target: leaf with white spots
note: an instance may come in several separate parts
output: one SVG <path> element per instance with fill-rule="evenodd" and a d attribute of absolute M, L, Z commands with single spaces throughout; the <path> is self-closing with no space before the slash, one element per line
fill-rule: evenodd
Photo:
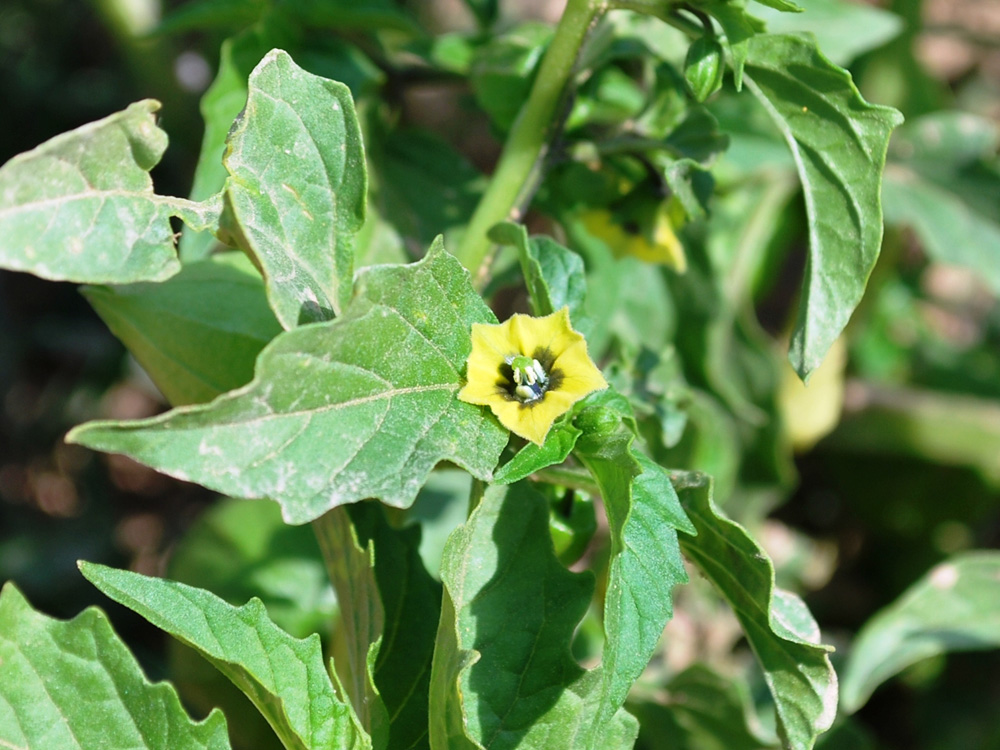
<path fill-rule="evenodd" d="M 179 408 L 153 419 L 125 423 L 95 422 L 74 429 L 66 439 L 100 450 L 123 453 L 160 471 L 237 497 L 276 499 L 289 523 L 307 523 L 333 507 L 373 497 L 395 507 L 409 507 L 432 468 L 440 461 L 451 461 L 488 481 L 509 435 L 486 410 L 456 399 L 471 344 L 471 324 L 497 322 L 473 288 L 467 271 L 437 243 L 423 261 L 412 265 L 371 267 L 358 278 L 358 295 L 338 320 L 281 333 L 259 356 L 254 382 L 202 406 Z"/>
<path fill-rule="evenodd" d="M 286 330 L 303 323 L 328 320 L 340 311 L 350 296 L 353 267 L 353 236 L 364 223 L 367 187 L 367 175 L 360 130 L 348 86 L 304 71 L 282 50 L 271 50 L 251 73 L 247 103 L 230 132 L 224 164 L 230 176 L 226 186 L 223 228 L 233 242 L 251 254 L 264 273 L 270 305 Z"/>
<path fill-rule="evenodd" d="M 17 155 L 0 168 L 0 267 L 29 273 L 51 280 L 113 284 L 164 280 L 179 271 L 170 217 L 177 216 L 199 231 L 217 225 L 219 206 L 217 198 L 201 203 L 156 195 L 149 174 L 167 148 L 167 134 L 156 126 L 155 113 L 161 105 L 152 99 L 131 104 L 126 110 L 50 139 L 33 150 Z"/>
<path fill-rule="evenodd" d="M 874 616 L 858 634 L 844 672 L 842 708 L 851 713 L 860 708 L 878 686 L 908 666 L 923 659 L 948 652 L 986 650 L 1000 647 L 1000 551 L 978 551 L 956 556 L 938 565 L 903 594 L 901 598 Z"/>
<path fill-rule="evenodd" d="M 13 583 L 6 583 L 0 593 L 0 748 L 7 750 L 45 750 L 49 748 L 95 750 L 230 750 L 225 718 L 216 709 L 202 723 L 193 722 L 185 712 L 173 687 L 165 683 L 151 684 L 143 674 L 134 657 L 112 629 L 105 613 L 91 607 L 69 622 L 55 620 L 35 611 Z"/>

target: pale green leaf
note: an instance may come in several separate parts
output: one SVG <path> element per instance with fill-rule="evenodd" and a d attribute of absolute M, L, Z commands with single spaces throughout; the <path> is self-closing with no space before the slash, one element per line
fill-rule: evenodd
<path fill-rule="evenodd" d="M 243 691 L 265 717 L 287 748 L 306 750 L 369 750 L 371 742 L 360 728 L 352 709 L 340 699 L 326 669 L 318 634 L 301 640 L 294 638 L 273 624 L 260 600 L 255 598 L 242 607 L 233 607 L 209 592 L 172 581 L 89 563 L 80 563 L 83 575 L 109 597 L 131 609 L 201 654 Z"/>
<path fill-rule="evenodd" d="M 836 715 L 837 697 L 837 678 L 829 660 L 830 647 L 819 644 L 819 628 L 798 596 L 775 588 L 773 565 L 761 547 L 742 527 L 722 515 L 711 498 L 711 481 L 699 473 L 672 476 L 683 506 L 698 532 L 697 537 L 681 536 L 681 546 L 686 555 L 714 585 L 731 606 L 764 673 L 764 677 L 775 703 L 779 734 L 786 746 L 794 750 L 811 748 L 820 734 L 830 727 Z"/>
<path fill-rule="evenodd" d="M 936 566 L 922 579 L 911 587 L 895 602 L 875 615 L 862 629 L 858 635 L 843 673 L 843 709 L 850 713 L 860 708 L 878 686 L 908 666 L 928 657 L 950 652 L 986 650 L 1000 647 L 1000 551 L 980 551 L 958 555 Z"/>
<path fill-rule="evenodd" d="M 267 304 L 262 279 L 243 253 L 227 253 L 184 266 L 180 273 L 163 283 L 144 283 L 113 287 L 87 287 L 81 291 L 114 334 L 126 345 L 173 406 L 207 402 L 252 380 L 255 358 L 268 342 L 281 332 L 281 328 Z"/>
<path fill-rule="evenodd" d="M 269 502 L 223 498 L 201 515 L 174 548 L 167 570 L 167 578 L 211 591 L 229 603 L 237 606 L 256 596 L 262 600 L 273 623 L 293 636 L 303 638 L 315 632 L 325 634 L 337 611 L 336 602 L 312 528 L 283 524 L 278 506 Z M 186 705 L 200 715 L 217 706 L 226 714 L 233 745 L 258 749 L 281 747 L 269 724 L 239 689 L 195 651 L 172 638 L 167 645 L 169 675 Z"/>
<path fill-rule="evenodd" d="M 794 156 L 803 189 L 808 220 L 810 248 L 798 320 L 789 355 L 795 369 L 804 378 L 819 365 L 833 341 L 839 336 L 861 298 L 878 255 L 882 238 L 881 181 L 890 131 L 902 121 L 895 109 L 870 105 L 861 98 L 848 73 L 822 57 L 811 38 L 788 35 L 759 35 L 750 40 L 745 79 L 748 87 L 763 105 L 783 135 Z"/>
<path fill-rule="evenodd" d="M 329 318 L 338 313 L 349 298 L 353 268 L 352 236 L 364 224 L 367 178 L 361 135 L 349 88 L 344 85 L 309 73 L 297 66 L 285 51 L 271 50 L 250 75 L 247 105 L 230 132 L 224 164 L 230 175 L 226 189 L 223 228 L 235 242 L 253 256 L 264 273 L 270 303 L 284 328 Z"/>
<path fill-rule="evenodd" d="M 883 45 L 895 37 L 902 31 L 904 22 L 899 15 L 869 4 L 856 3 L 845 0 L 798 0 L 804 12 L 791 14 L 765 7 L 754 9 L 754 13 L 766 23 L 768 33 L 777 34 L 808 32 L 815 35 L 819 49 L 836 65 L 846 66 L 858 56 Z"/>
<path fill-rule="evenodd" d="M 43 278 L 88 283 L 123 283 L 165 280 L 179 270 L 169 217 L 179 216 L 188 224 L 204 229 L 217 224 L 218 200 L 200 203 L 155 195 L 149 171 L 158 163 L 167 146 L 167 134 L 156 126 L 155 115 L 160 103 L 146 99 L 129 106 L 126 110 L 53 138 L 30 151 L 20 154 L 0 167 L 0 267 L 32 273 Z"/>
<path fill-rule="evenodd" d="M 284 518 L 291 523 L 307 523 L 333 507 L 373 497 L 397 507 L 409 507 L 430 470 L 440 461 L 449 460 L 488 481 L 509 435 L 484 408 L 457 401 L 464 368 L 471 346 L 471 324 L 497 321 L 473 289 L 467 271 L 438 245 L 419 263 L 408 266 L 384 266 L 368 268 L 358 278 L 358 294 L 344 316 L 332 322 L 289 331 L 276 338 L 259 356 L 254 382 L 205 406 L 184 407 L 152 419 L 129 423 L 95 422 L 76 428 L 67 439 L 101 450 L 124 453 L 165 473 L 192 481 L 232 496 L 275 499 L 282 505 Z"/>
<path fill-rule="evenodd" d="M 590 601 L 593 584 L 590 575 L 570 573 L 556 561 L 548 531 L 548 503 L 524 482 L 510 487 L 491 486 L 467 523 L 452 535 L 446 547 L 442 570 L 445 594 L 434 659 L 430 705 L 432 748 L 571 750 L 591 746 L 609 750 L 632 747 L 636 728 L 635 721 L 622 710 L 598 726 L 592 721 L 601 697 L 600 670 L 584 672 L 572 658 L 569 647 L 574 631 Z"/>
<path fill-rule="evenodd" d="M 1000 213 L 996 196 L 1000 195 L 1000 163 L 996 156 L 1000 131 L 994 123 L 967 113 L 943 112 L 925 116 L 900 128 L 890 146 L 890 162 L 886 169 L 883 198 L 887 223 L 909 226 L 914 229 L 928 255 L 939 262 L 962 265 L 976 272 L 994 293 L 1000 294 Z"/>
<path fill-rule="evenodd" d="M 184 711 L 173 688 L 165 683 L 151 684 L 143 674 L 137 662 L 112 629 L 104 612 L 91 607 L 69 622 L 57 621 L 35 611 L 12 583 L 6 583 L 0 593 L 0 746 L 6 750 L 165 750 L 227 750 L 230 746 L 222 713 L 212 712 L 203 723 L 193 723 Z"/>

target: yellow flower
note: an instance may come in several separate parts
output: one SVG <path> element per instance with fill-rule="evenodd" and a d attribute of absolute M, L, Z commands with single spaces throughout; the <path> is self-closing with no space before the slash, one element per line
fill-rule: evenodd
<path fill-rule="evenodd" d="M 674 231 L 674 225 L 677 221 L 676 212 L 668 203 L 660 206 L 650 221 L 644 222 L 631 218 L 623 221 L 606 209 L 592 209 L 582 214 L 581 219 L 584 226 L 592 236 L 604 241 L 618 257 L 629 255 L 648 263 L 662 264 L 684 274 L 686 268 L 686 258 L 684 248 Z"/>
<path fill-rule="evenodd" d="M 500 325 L 472 324 L 472 350 L 467 361 L 467 383 L 457 396 L 467 403 L 489 406 L 502 424 L 517 435 L 541 445 L 555 420 L 570 409 L 573 404 L 591 392 L 607 388 L 607 383 L 588 355 L 586 343 L 582 335 L 572 329 L 567 307 L 539 319 L 517 313 Z"/>

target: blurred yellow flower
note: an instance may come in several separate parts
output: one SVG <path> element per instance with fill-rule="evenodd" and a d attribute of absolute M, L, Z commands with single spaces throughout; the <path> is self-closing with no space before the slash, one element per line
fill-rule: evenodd
<path fill-rule="evenodd" d="M 467 383 L 458 394 L 459 399 L 468 403 L 488 406 L 507 429 L 541 446 L 555 420 L 570 409 L 573 404 L 590 393 L 607 387 L 606 381 L 588 356 L 586 343 L 582 335 L 572 329 L 567 307 L 539 319 L 517 313 L 500 325 L 472 324 L 472 350 L 467 361 Z"/>
<path fill-rule="evenodd" d="M 674 224 L 677 219 L 668 203 L 660 206 L 648 222 L 649 226 L 644 228 L 643 223 L 636 219 L 623 220 L 606 209 L 592 209 L 582 214 L 581 219 L 583 225 L 592 236 L 604 241 L 617 256 L 631 256 L 648 263 L 662 264 L 684 274 L 686 268 L 686 258 L 684 248 L 674 231 Z"/>

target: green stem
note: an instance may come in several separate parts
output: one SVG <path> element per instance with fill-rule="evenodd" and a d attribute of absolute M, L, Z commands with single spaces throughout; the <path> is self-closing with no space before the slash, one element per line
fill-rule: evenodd
<path fill-rule="evenodd" d="M 485 284 L 493 245 L 486 234 L 493 225 L 506 219 L 517 219 L 516 208 L 533 186 L 539 169 L 556 130 L 559 108 L 569 84 L 581 46 L 595 19 L 606 10 L 606 0 L 569 0 L 544 57 L 528 99 L 522 108 L 509 134 L 493 176 L 471 219 L 456 256 L 471 273 L 478 288 Z"/>
<path fill-rule="evenodd" d="M 555 467 L 548 467 L 535 472 L 533 476 L 536 480 L 569 488 L 588 492 L 592 494 L 600 494 L 600 488 L 589 472 L 583 469 Z"/>
<path fill-rule="evenodd" d="M 374 587 L 372 566 L 367 551 L 360 546 L 346 506 L 338 506 L 312 522 L 329 577 L 337 596 L 339 610 L 338 637 L 343 639 L 346 659 L 336 662 L 337 672 L 364 728 L 370 730 L 372 723 L 371 708 L 375 703 L 374 689 L 368 678 L 367 658 L 371 645 L 383 634 L 384 614 L 381 599 L 370 594 Z"/>

